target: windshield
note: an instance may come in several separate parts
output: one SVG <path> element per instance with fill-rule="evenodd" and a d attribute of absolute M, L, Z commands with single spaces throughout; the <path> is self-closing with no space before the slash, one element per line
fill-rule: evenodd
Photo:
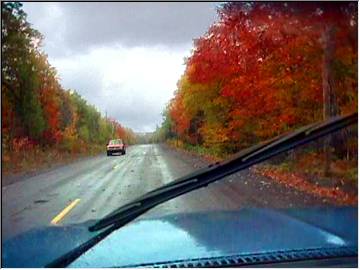
<path fill-rule="evenodd" d="M 350 2 L 237 2 L 165 3 L 82 3 L 3 2 L 2 7 L 2 234 L 7 259 L 12 250 L 25 250 L 16 254 L 17 266 L 33 266 L 26 258 L 35 250 L 25 241 L 30 234 L 34 246 L 40 245 L 50 252 L 35 256 L 34 264 L 45 265 L 102 232 L 87 229 L 119 208 L 152 191 L 200 169 L 216 168 L 254 146 L 291 133 L 308 125 L 357 113 L 357 80 L 357 4 Z M 215 181 L 190 192 L 182 186 L 175 186 L 179 195 L 139 214 L 136 220 L 129 219 L 126 226 L 139 226 L 141 220 L 160 220 L 170 216 L 180 218 L 207 214 L 210 222 L 197 222 L 192 231 L 212 251 L 211 244 L 216 245 L 199 232 L 208 228 L 217 229 L 216 219 L 223 214 L 233 212 L 240 218 L 242 209 L 292 210 L 297 214 L 304 210 L 358 208 L 358 141 L 357 124 L 351 124 L 310 142 L 254 163 L 232 174 L 226 172 Z M 150 258 L 145 254 L 162 254 L 154 245 L 138 247 L 140 253 L 133 257 Z M 163 240 L 165 234 L 161 226 L 144 229 L 144 239 L 151 234 Z M 259 253 L 269 249 L 268 241 L 254 240 Z M 253 228 L 266 227 L 267 221 L 258 221 Z M 178 240 L 190 234 L 188 225 Z M 339 219 L 328 214 L 328 224 Z M 306 238 L 311 233 L 298 231 Z"/>
<path fill-rule="evenodd" d="M 117 139 L 119 140 L 111 140 L 109 143 L 109 145 L 113 145 L 122 144 L 123 143 L 121 139 Z"/>

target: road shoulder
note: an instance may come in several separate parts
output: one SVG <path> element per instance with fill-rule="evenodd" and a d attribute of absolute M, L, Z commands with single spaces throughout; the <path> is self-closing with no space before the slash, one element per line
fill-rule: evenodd
<path fill-rule="evenodd" d="M 25 181 L 30 178 L 36 176 L 58 169 L 68 166 L 70 164 L 78 163 L 83 162 L 87 162 L 85 161 L 104 155 L 102 154 L 97 154 L 99 155 L 87 156 L 83 156 L 75 158 L 71 160 L 67 160 L 63 162 L 59 162 L 52 165 L 46 168 L 42 168 L 30 171 L 18 173 L 14 173 L 5 175 L 2 172 L 1 183 L 2 187 L 4 187 L 18 182 Z"/>

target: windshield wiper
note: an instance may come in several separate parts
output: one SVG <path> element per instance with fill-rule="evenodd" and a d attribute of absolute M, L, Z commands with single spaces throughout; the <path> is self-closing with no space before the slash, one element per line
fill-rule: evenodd
<path fill-rule="evenodd" d="M 85 252 L 102 240 L 114 231 L 125 225 L 152 208 L 162 203 L 186 193 L 198 189 L 229 175 L 266 160 L 280 153 L 285 152 L 299 146 L 324 136 L 351 125 L 357 123 L 358 119 L 357 113 L 346 116 L 333 118 L 326 121 L 306 126 L 288 134 L 281 136 L 246 149 L 240 152 L 232 159 L 225 162 L 212 164 L 205 168 L 196 171 L 150 192 L 119 208 L 89 227 L 89 231 L 95 231 L 102 230 L 88 241 L 75 248 L 49 264 L 45 267 L 64 267 L 70 264 Z"/>
<path fill-rule="evenodd" d="M 280 153 L 285 152 L 299 146 L 357 122 L 357 113 L 350 115 L 341 117 L 335 117 L 326 121 L 306 126 L 291 133 L 260 144 L 240 152 L 232 159 L 222 163 L 218 162 L 210 165 L 206 168 L 201 169 L 152 191 L 119 208 L 103 218 L 95 224 L 89 227 L 90 232 L 100 230 L 109 226 L 113 226 L 118 229 L 154 207 L 181 195 L 208 185 L 209 184 L 258 163 L 266 160 Z"/>

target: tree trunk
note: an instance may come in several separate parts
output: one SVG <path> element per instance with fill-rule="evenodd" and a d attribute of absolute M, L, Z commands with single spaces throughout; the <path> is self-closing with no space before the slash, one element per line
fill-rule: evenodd
<path fill-rule="evenodd" d="M 330 26 L 326 26 L 322 37 L 324 53 L 323 54 L 322 80 L 323 84 L 323 116 L 324 120 L 325 120 L 336 115 L 337 111 L 335 89 L 334 78 L 332 70 L 332 60 L 334 56 L 335 47 L 334 32 L 334 28 Z M 327 136 L 324 140 L 324 152 L 325 158 L 324 175 L 329 177 L 330 173 L 331 149 L 331 136 Z"/>

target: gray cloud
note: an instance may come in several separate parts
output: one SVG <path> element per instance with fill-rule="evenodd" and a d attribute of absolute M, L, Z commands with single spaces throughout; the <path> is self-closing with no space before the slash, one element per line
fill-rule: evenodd
<path fill-rule="evenodd" d="M 217 3 L 112 3 L 30 2 L 25 2 L 24 9 L 28 14 L 28 21 L 45 36 L 44 51 L 48 54 L 50 63 L 57 69 L 64 88 L 77 90 L 90 104 L 94 105 L 103 113 L 114 118 L 124 125 L 140 132 L 146 132 L 154 130 L 161 122 L 161 114 L 166 104 L 172 96 L 177 82 L 184 70 L 184 57 L 189 56 L 192 46 L 192 40 L 204 34 L 217 17 L 216 10 Z"/>
<path fill-rule="evenodd" d="M 117 44 L 125 46 L 150 46 L 154 45 L 181 46 L 204 34 L 216 18 L 216 6 L 220 3 L 210 2 L 177 3 L 173 2 L 139 3 L 135 2 L 129 3 L 114 2 L 110 3 L 65 2 L 49 3 L 49 6 L 44 3 L 33 2 L 24 4 L 29 14 L 29 19 L 43 28 L 46 36 L 46 44 L 49 54 L 56 55 L 75 53 L 80 50 L 87 50 L 95 46 Z"/>

